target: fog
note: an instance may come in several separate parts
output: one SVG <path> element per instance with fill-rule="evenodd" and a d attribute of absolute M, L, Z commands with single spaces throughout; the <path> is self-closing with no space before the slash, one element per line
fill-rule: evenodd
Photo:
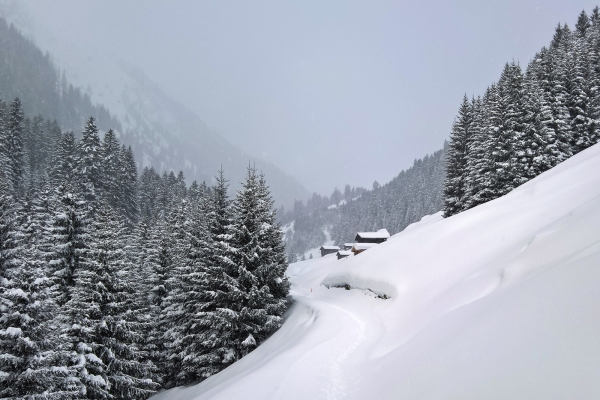
<path fill-rule="evenodd" d="M 244 150 L 273 163 L 299 180 L 309 190 L 327 194 L 346 183 L 370 188 L 373 181 L 386 182 L 414 160 L 441 148 L 448 135 L 463 93 L 479 95 L 499 76 L 505 62 L 517 59 L 524 67 L 539 48 L 548 43 L 558 22 L 566 22 L 573 27 L 580 10 L 590 11 L 595 5 L 593 1 L 429 1 L 361 2 L 339 1 L 266 2 L 260 1 L 134 1 L 26 0 L 30 12 L 56 36 L 106 56 L 121 59 L 140 68 L 167 93 L 190 108 L 210 126 Z"/>

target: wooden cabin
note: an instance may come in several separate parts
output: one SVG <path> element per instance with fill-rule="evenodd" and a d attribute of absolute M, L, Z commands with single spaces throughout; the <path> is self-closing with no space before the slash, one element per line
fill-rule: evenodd
<path fill-rule="evenodd" d="M 386 241 L 390 236 L 389 232 L 385 229 L 381 229 L 376 232 L 358 232 L 355 238 L 355 243 L 373 243 L 378 244 Z"/>
<path fill-rule="evenodd" d="M 337 258 L 338 260 L 344 258 L 354 255 L 353 254 L 351 251 L 347 250 L 341 250 L 337 252 Z"/>
<path fill-rule="evenodd" d="M 355 255 L 357 255 L 366 250 L 379 244 L 380 243 L 354 243 L 352 248 L 351 251 Z"/>
<path fill-rule="evenodd" d="M 337 246 L 321 246 L 320 250 L 321 254 L 322 257 L 328 254 L 336 253 L 341 249 Z"/>

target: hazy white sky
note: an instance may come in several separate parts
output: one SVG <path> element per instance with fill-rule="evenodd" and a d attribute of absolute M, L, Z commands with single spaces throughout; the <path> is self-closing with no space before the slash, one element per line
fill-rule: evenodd
<path fill-rule="evenodd" d="M 95 1 L 67 0 L 27 0 L 29 7 L 37 19 L 61 37 L 138 66 L 167 93 L 184 103 L 212 127 L 241 147 L 274 163 L 298 179 L 310 190 L 327 194 L 346 183 L 370 187 L 373 181 L 386 182 L 417 158 L 441 148 L 448 134 L 463 94 L 479 94 L 498 77 L 505 62 L 515 59 L 525 66 L 537 50 L 549 43 L 557 22 L 566 22 L 573 26 L 582 9 L 591 10 L 596 4 L 588 0 L 410 1 L 217 1 L 109 0 Z"/>

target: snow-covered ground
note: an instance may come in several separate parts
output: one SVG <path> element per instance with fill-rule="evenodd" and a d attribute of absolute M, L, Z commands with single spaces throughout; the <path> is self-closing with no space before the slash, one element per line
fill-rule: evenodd
<path fill-rule="evenodd" d="M 175 389 L 156 395 L 156 399 L 600 399 L 600 145 L 596 145 L 499 199 L 445 220 L 439 214 L 427 217 L 386 242 L 359 255 L 338 261 L 334 255 L 293 264 L 288 269 L 295 301 L 282 328 L 255 351 L 226 370 L 193 387 Z M 375 294 L 386 294 L 390 299 L 380 299 Z M 351 290 L 332 287 L 350 285 Z"/>
<path fill-rule="evenodd" d="M 321 246 L 310 249 L 305 252 L 304 251 L 304 256 L 306 259 L 310 259 L 311 254 L 313 258 L 321 257 L 320 254 L 320 247 L 323 246 L 333 246 L 335 242 L 331 237 L 331 233 L 330 233 L 328 228 L 324 228 L 323 232 L 325 236 L 325 241 Z"/>

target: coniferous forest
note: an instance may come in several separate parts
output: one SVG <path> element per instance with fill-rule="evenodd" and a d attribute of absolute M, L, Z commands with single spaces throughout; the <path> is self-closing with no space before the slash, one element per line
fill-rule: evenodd
<path fill-rule="evenodd" d="M 372 231 L 385 228 L 392 234 L 398 233 L 411 224 L 418 221 L 425 216 L 438 212 L 442 206 L 442 191 L 445 173 L 444 168 L 446 147 L 415 161 L 412 167 L 402 172 L 389 182 L 383 185 L 374 184 L 373 189 L 363 194 L 360 198 L 342 205 L 337 216 L 332 225 L 332 237 L 338 245 L 348 242 L 353 242 L 356 232 L 363 231 Z"/>
<path fill-rule="evenodd" d="M 386 228 L 390 233 L 395 234 L 423 217 L 440 211 L 443 205 L 442 197 L 445 173 L 445 160 L 447 149 L 447 144 L 444 148 L 415 161 L 410 169 L 402 171 L 389 182 L 381 185 L 374 181 L 373 189 L 356 188 L 346 185 L 343 194 L 337 187 L 330 197 L 314 194 L 305 206 L 301 201 L 296 201 L 294 209 L 284 213 L 282 209 L 279 214 L 284 224 L 294 221 L 293 228 L 287 231 L 285 237 L 289 261 L 301 260 L 307 250 L 321 246 L 326 240 L 324 229 L 328 230 L 332 241 L 338 246 L 353 241 L 357 232 L 375 230 Z"/>
<path fill-rule="evenodd" d="M 444 187 L 444 215 L 448 217 L 499 197 L 590 146 L 600 141 L 600 12 L 597 6 L 589 16 L 582 10 L 574 30 L 565 25 L 558 25 L 551 43 L 534 56 L 524 72 L 516 62 L 507 63 L 498 82 L 491 85 L 481 97 L 470 99 L 465 96 L 453 125 L 446 166 L 446 179 Z"/>
<path fill-rule="evenodd" d="M 122 144 L 110 129 L 101 139 L 93 117 L 89 119 L 78 142 L 72 132 L 61 132 L 59 125 L 40 116 L 26 119 L 19 98 L 8 104 L 0 101 L 0 325 L 0 398 L 21 399 L 145 399 L 162 387 L 187 384 L 207 378 L 245 356 L 281 326 L 290 285 L 284 275 L 287 263 L 279 226 L 264 176 L 249 166 L 243 188 L 231 199 L 223 172 L 218 173 L 216 186 L 194 183 L 187 187 L 182 173 L 158 174 L 153 168 L 145 168 L 139 179 L 132 149 Z"/>

